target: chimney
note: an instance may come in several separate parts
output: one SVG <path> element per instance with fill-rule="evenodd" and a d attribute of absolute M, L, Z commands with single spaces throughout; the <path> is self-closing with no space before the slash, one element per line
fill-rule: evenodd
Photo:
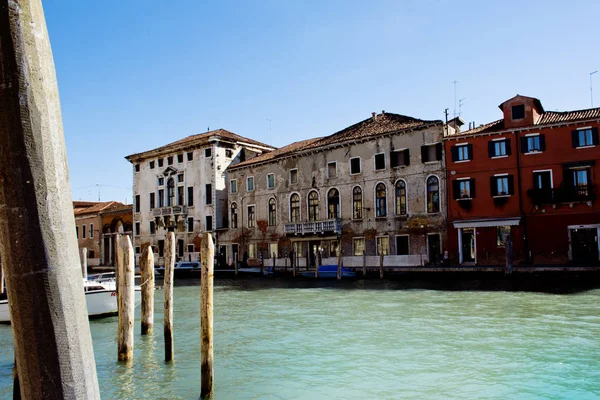
<path fill-rule="evenodd" d="M 385 115 L 385 110 L 382 110 L 382 115 Z"/>
<path fill-rule="evenodd" d="M 377 114 L 376 116 L 376 112 L 372 112 L 372 116 L 373 120 L 376 120 Z"/>
<path fill-rule="evenodd" d="M 468 129 L 471 130 L 471 122 L 469 122 L 469 126 Z"/>

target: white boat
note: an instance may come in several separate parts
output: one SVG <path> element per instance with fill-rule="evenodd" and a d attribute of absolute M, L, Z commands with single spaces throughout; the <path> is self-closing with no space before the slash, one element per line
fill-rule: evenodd
<path fill-rule="evenodd" d="M 99 279 L 85 280 L 84 285 L 85 296 L 88 314 L 89 318 L 98 318 L 117 314 L 118 310 L 116 290 L 116 283 L 114 279 L 100 278 Z M 6 298 L 0 301 L 0 323 L 10 323 L 10 317 L 8 301 Z M 141 286 L 135 286 L 135 292 L 134 299 L 136 308 L 141 302 Z"/>

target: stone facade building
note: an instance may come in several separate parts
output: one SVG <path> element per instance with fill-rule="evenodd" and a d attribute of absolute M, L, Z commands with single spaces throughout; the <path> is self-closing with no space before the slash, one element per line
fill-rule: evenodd
<path fill-rule="evenodd" d="M 193 135 L 178 141 L 152 150 L 130 155 L 125 158 L 133 164 L 134 220 L 134 244 L 137 254 L 136 261 L 145 246 L 151 245 L 156 255 L 156 266 L 164 263 L 164 243 L 167 230 L 173 230 L 176 235 L 176 253 L 178 259 L 195 260 L 199 258 L 200 237 L 203 232 L 218 231 L 228 226 L 228 209 L 225 173 L 226 168 L 231 164 L 248 159 L 274 149 L 265 144 L 246 138 L 225 130 L 220 129 L 201 134 Z"/>
<path fill-rule="evenodd" d="M 345 266 L 362 265 L 364 253 L 369 265 L 378 265 L 380 251 L 384 254 L 384 265 L 420 265 L 440 259 L 445 241 L 445 168 L 442 142 L 444 126 L 441 120 L 426 121 L 402 115 L 383 112 L 326 137 L 305 140 L 230 166 L 227 170 L 229 198 L 229 229 L 221 234 L 218 249 L 222 260 L 232 263 L 234 253 L 238 253 L 238 259 L 269 258 L 275 253 L 278 265 L 293 252 L 298 264 L 313 266 L 319 261 L 327 264 L 329 257 L 336 257 L 340 242 Z"/>

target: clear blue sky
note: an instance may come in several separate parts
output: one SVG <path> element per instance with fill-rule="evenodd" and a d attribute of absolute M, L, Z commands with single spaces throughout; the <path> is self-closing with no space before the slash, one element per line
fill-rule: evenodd
<path fill-rule="evenodd" d="M 455 79 L 458 99 L 465 98 L 461 117 L 478 124 L 501 118 L 497 105 L 518 93 L 539 98 L 548 111 L 590 108 L 589 73 L 600 68 L 600 1 L 446 1 L 442 0 L 378 1 L 287 1 L 107 0 L 97 1 L 45 0 L 44 5 L 58 75 L 72 189 L 74 199 L 96 200 L 99 194 L 95 185 L 100 183 L 102 200 L 131 201 L 132 169 L 124 156 L 162 145 L 208 129 L 223 128 L 279 147 L 297 140 L 330 134 L 370 116 L 370 112 L 384 110 L 425 119 L 442 119 L 444 107 L 453 112 Z M 595 75 L 596 105 L 600 105 L 600 73 Z"/>

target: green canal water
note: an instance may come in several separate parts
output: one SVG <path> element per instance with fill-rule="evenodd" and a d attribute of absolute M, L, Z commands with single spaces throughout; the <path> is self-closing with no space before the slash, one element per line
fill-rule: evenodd
<path fill-rule="evenodd" d="M 215 399 L 474 399 L 600 399 L 600 293 L 598 289 L 569 294 L 492 291 L 452 291 L 396 288 L 393 283 L 369 283 L 366 288 L 359 282 L 317 287 L 289 287 L 283 282 L 216 281 L 214 298 L 215 372 Z M 198 399 L 200 390 L 199 286 L 175 287 L 175 363 L 163 363 L 162 312 L 162 290 L 156 293 L 156 333 L 148 338 L 139 335 L 139 308 L 136 315 L 135 359 L 131 367 L 117 362 L 117 318 L 110 318 L 90 322 L 101 392 L 104 399 Z M 13 352 L 10 326 L 0 326 L 0 398 L 11 398 Z"/>

